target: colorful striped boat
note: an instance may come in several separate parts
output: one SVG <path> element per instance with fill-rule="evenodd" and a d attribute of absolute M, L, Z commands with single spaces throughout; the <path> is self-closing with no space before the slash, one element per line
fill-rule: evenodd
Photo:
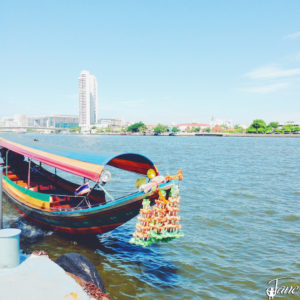
<path fill-rule="evenodd" d="M 153 204 L 158 195 L 159 191 L 164 190 L 168 194 L 174 184 L 178 184 L 178 180 L 181 180 L 181 176 L 171 176 L 159 181 L 154 179 L 162 178 L 153 162 L 148 158 L 140 154 L 130 153 L 108 156 L 85 154 L 73 151 L 63 151 L 55 148 L 50 151 L 47 146 L 35 141 L 18 143 L 21 138 L 17 136 L 0 137 L 0 152 L 3 162 L 2 183 L 4 191 L 14 206 L 22 215 L 39 224 L 60 232 L 74 234 L 101 234 L 112 230 L 136 216 L 142 206 L 142 201 L 147 197 Z M 106 190 L 105 185 L 111 174 L 106 169 L 107 165 L 123 170 L 143 175 L 144 180 L 138 182 L 149 180 L 133 193 L 116 199 Z M 84 195 L 75 195 L 80 185 L 65 179 L 55 173 L 57 169 L 83 178 L 84 182 L 94 185 Z M 49 166 L 54 168 L 54 173 L 49 171 Z M 152 175 L 147 180 L 147 173 Z"/>

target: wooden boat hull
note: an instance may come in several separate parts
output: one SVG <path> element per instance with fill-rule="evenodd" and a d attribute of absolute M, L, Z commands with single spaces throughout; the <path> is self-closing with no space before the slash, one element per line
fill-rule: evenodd
<path fill-rule="evenodd" d="M 138 192 L 129 196 L 107 203 L 92 208 L 73 210 L 51 211 L 46 208 L 42 209 L 31 206 L 26 203 L 26 198 L 28 195 L 23 192 L 22 189 L 16 191 L 16 186 L 7 178 L 3 175 L 3 188 L 11 202 L 21 213 L 31 220 L 45 227 L 50 228 L 55 231 L 71 234 L 101 234 L 110 231 L 123 224 L 137 215 L 140 209 L 144 198 L 149 198 L 153 203 L 155 198 L 157 198 L 157 192 L 150 192 L 146 194 L 142 192 Z M 161 188 L 165 190 L 169 190 L 173 183 L 169 182 L 162 185 Z"/>

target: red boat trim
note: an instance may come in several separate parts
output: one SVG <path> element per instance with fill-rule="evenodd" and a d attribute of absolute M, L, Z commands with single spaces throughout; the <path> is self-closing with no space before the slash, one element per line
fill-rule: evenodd
<path fill-rule="evenodd" d="M 59 169 L 94 181 L 98 181 L 104 166 L 90 163 L 65 157 L 35 149 L 12 142 L 2 138 L 0 138 L 0 146 L 1 146 L 24 156 L 38 161 Z"/>
<path fill-rule="evenodd" d="M 97 163 L 97 156 L 95 160 L 89 160 L 90 162 L 78 159 L 77 157 L 73 158 L 67 157 L 30 147 L 19 144 L 0 137 L 0 147 L 22 155 L 31 159 L 33 159 L 45 164 L 78 176 L 84 177 L 93 181 L 98 182 L 105 165 L 110 165 L 117 168 L 146 175 L 149 169 L 154 169 L 157 175 L 159 175 L 158 171 L 152 161 L 143 155 L 132 153 L 126 153 L 112 157 L 106 158 Z"/>

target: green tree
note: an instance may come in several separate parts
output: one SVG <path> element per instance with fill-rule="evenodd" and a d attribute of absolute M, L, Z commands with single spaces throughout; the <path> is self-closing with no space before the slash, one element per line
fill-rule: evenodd
<path fill-rule="evenodd" d="M 257 133 L 257 129 L 251 126 L 247 128 L 246 132 L 249 133 Z"/>
<path fill-rule="evenodd" d="M 251 127 L 255 128 L 256 129 L 262 128 L 264 129 L 266 128 L 266 124 L 265 121 L 264 121 L 260 119 L 255 119 L 257 120 L 254 120 L 250 126 Z"/>
<path fill-rule="evenodd" d="M 179 128 L 174 126 L 172 129 L 172 133 L 173 131 L 175 133 L 180 131 L 180 129 Z"/>
<path fill-rule="evenodd" d="M 295 126 L 294 129 L 294 131 L 297 131 L 295 132 L 300 131 L 300 126 Z"/>
<path fill-rule="evenodd" d="M 159 124 L 154 128 L 154 132 L 159 134 L 167 131 L 168 130 L 168 126 L 160 124 Z"/>
<path fill-rule="evenodd" d="M 288 132 L 289 133 L 293 131 L 294 127 L 293 125 L 289 124 L 285 125 L 282 127 L 282 129 L 284 132 Z"/>
<path fill-rule="evenodd" d="M 236 125 L 234 126 L 235 132 L 240 132 L 240 133 L 244 132 L 244 128 L 238 125 Z"/>
<path fill-rule="evenodd" d="M 266 133 L 265 132 L 265 129 L 260 127 L 260 128 L 257 129 L 257 133 L 262 134 Z"/>
<path fill-rule="evenodd" d="M 211 132 L 211 128 L 209 127 L 205 129 L 205 132 L 210 133 Z"/>
<path fill-rule="evenodd" d="M 279 134 L 282 133 L 282 129 L 278 128 L 277 129 L 276 127 L 275 132 Z"/>
<path fill-rule="evenodd" d="M 80 132 L 80 127 L 72 127 L 70 130 L 71 133 Z"/>
<path fill-rule="evenodd" d="M 266 125 L 265 121 L 261 120 L 262 119 L 257 119 L 253 121 L 251 125 L 247 128 L 247 133 L 265 133 L 267 125 L 266 127 Z M 254 132 L 254 128 L 255 130 L 257 132 Z"/>
<path fill-rule="evenodd" d="M 278 122 L 270 122 L 268 126 L 269 127 L 271 127 L 275 129 L 278 128 L 279 124 Z"/>
<path fill-rule="evenodd" d="M 191 130 L 194 132 L 200 132 L 200 127 L 196 127 Z"/>
<path fill-rule="evenodd" d="M 37 132 L 37 130 L 36 129 L 28 128 L 27 127 L 26 132 L 29 133 Z"/>
<path fill-rule="evenodd" d="M 131 125 L 127 128 L 127 131 L 134 132 L 138 132 L 145 131 L 147 129 L 146 125 L 142 122 L 141 121 L 136 123 L 135 123 Z"/>
<path fill-rule="evenodd" d="M 273 131 L 273 127 L 268 125 L 265 130 L 265 133 L 272 133 Z"/>

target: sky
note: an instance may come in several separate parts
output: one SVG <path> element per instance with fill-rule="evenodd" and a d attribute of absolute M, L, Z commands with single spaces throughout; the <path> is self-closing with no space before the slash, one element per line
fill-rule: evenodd
<path fill-rule="evenodd" d="M 254 119 L 260 118 L 266 121 L 300 121 L 300 1 L 284 0 L 213 1 L 143 0 L 95 0 L 3 1 L 0 5 L 0 117 L 17 114 L 38 115 L 61 114 L 78 114 L 78 76 L 82 70 L 88 70 L 98 79 L 98 118 L 121 118 L 127 121 L 143 121 L 148 124 L 194 122 L 208 123 L 212 116 L 220 119 L 231 120 L 236 124 L 248 124 Z"/>

